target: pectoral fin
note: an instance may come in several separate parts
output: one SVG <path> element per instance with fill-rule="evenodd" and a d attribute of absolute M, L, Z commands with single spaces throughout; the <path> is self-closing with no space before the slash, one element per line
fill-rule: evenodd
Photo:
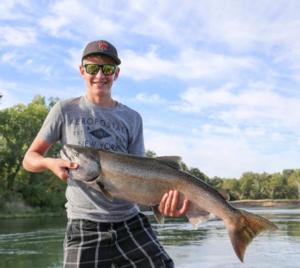
<path fill-rule="evenodd" d="M 154 217 L 158 223 L 163 224 L 164 222 L 164 217 L 160 212 L 158 208 L 158 205 L 154 206 L 151 207 L 154 214 Z"/>
<path fill-rule="evenodd" d="M 97 179 L 96 183 L 99 187 L 101 192 L 102 192 L 102 193 L 109 201 L 113 201 L 113 196 L 106 190 L 104 185 L 99 181 Z"/>
<path fill-rule="evenodd" d="M 86 184 L 87 184 L 94 189 L 102 193 L 105 197 L 106 198 L 110 201 L 113 201 L 113 196 L 106 190 L 104 185 L 103 185 L 101 181 L 101 177 L 98 177 L 97 179 L 91 182 L 86 182 Z"/>

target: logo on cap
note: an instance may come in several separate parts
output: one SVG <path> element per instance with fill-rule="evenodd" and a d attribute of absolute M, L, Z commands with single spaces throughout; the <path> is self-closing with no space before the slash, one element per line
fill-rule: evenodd
<path fill-rule="evenodd" d="M 99 41 L 98 44 L 99 49 L 103 51 L 108 50 L 109 46 L 109 44 L 104 41 Z"/>

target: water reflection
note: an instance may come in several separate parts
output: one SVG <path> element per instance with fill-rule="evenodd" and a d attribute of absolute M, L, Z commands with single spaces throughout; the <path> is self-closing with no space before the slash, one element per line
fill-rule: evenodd
<path fill-rule="evenodd" d="M 222 221 L 211 221 L 201 225 L 201 228 L 194 230 L 192 225 L 183 219 L 169 220 L 163 225 L 158 224 L 151 218 L 154 230 L 157 232 L 158 237 L 170 255 L 174 258 L 177 268 L 219 267 L 230 268 L 235 267 L 250 268 L 257 267 L 262 268 L 269 267 L 276 268 L 283 267 L 294 268 L 299 267 L 300 259 L 300 209 L 246 209 L 266 217 L 278 225 L 279 229 L 278 231 L 262 234 L 253 241 L 247 250 L 245 258 L 245 263 L 241 264 L 235 255 L 230 242 L 229 237 Z M 25 267 L 35 267 L 39 268 L 48 267 L 62 267 L 62 246 L 66 219 L 62 218 L 42 218 L 40 219 L 24 219 L 0 220 L 0 267 L 6 268 Z"/>
<path fill-rule="evenodd" d="M 158 239 L 165 245 L 172 245 L 183 246 L 193 244 L 201 244 L 203 240 L 207 237 L 208 233 L 209 232 L 205 229 L 193 229 L 190 224 L 185 223 L 183 222 L 179 222 L 181 223 L 173 224 L 165 224 L 165 226 L 160 225 L 156 224 L 153 224 L 154 229 L 157 233 Z"/>
<path fill-rule="evenodd" d="M 0 267 L 11 268 L 22 267 L 26 268 L 33 267 L 61 267 L 62 253 L 62 241 L 64 234 L 65 218 L 55 218 L 15 219 L 0 220 Z"/>

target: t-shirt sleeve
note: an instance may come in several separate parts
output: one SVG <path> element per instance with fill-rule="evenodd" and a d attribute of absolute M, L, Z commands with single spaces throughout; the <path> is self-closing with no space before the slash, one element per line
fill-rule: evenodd
<path fill-rule="evenodd" d="M 63 117 L 62 112 L 61 104 L 62 103 L 58 102 L 53 107 L 48 114 L 37 136 L 37 137 L 42 139 L 45 140 L 50 143 L 54 143 L 60 140 L 61 140 L 62 134 Z"/>
<path fill-rule="evenodd" d="M 137 155 L 142 156 L 144 156 L 145 152 L 144 142 L 143 131 L 143 124 L 141 116 L 138 113 L 137 115 L 130 140 L 129 139 L 128 153 Z"/>

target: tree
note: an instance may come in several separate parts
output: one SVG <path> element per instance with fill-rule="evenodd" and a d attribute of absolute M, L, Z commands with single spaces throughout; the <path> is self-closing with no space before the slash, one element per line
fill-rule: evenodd
<path fill-rule="evenodd" d="M 225 191 L 229 193 L 230 199 L 231 200 L 235 200 L 240 199 L 241 195 L 240 187 L 240 183 L 239 180 L 235 179 L 224 179 L 223 182 L 223 186 L 222 186 Z"/>
<path fill-rule="evenodd" d="M 254 192 L 254 188 L 255 180 L 257 179 L 255 173 L 251 172 L 246 172 L 248 173 L 244 173 L 240 179 L 241 195 L 241 199 L 247 199 L 254 198 L 255 193 Z"/>
<path fill-rule="evenodd" d="M 270 183 L 272 191 L 271 196 L 271 198 L 275 199 L 279 199 L 286 198 L 287 192 L 287 177 L 280 173 L 279 173 L 272 174 L 272 175 Z"/>
<path fill-rule="evenodd" d="M 152 158 L 156 157 L 156 153 L 155 152 L 150 150 L 146 150 L 146 154 L 145 152 L 146 157 Z"/>
<path fill-rule="evenodd" d="M 299 198 L 300 200 L 300 169 L 295 169 L 297 170 L 293 170 L 293 171 L 289 176 L 287 179 L 288 183 L 288 197 L 291 198 Z"/>
<path fill-rule="evenodd" d="M 45 185 L 55 178 L 50 174 L 46 175 L 48 173 L 38 174 L 33 174 L 26 172 L 22 169 L 22 163 L 24 155 L 41 126 L 50 108 L 47 106 L 43 97 L 37 96 L 27 105 L 19 104 L 7 109 L 0 110 L 0 185 L 1 183 L 0 197 L 5 200 L 21 195 L 21 197 L 27 201 L 30 200 L 34 200 L 39 193 L 39 198 L 43 198 L 46 196 L 45 191 Z M 54 147 L 51 153 L 56 153 L 58 147 Z M 46 178 L 50 180 L 46 182 L 41 178 Z M 31 192 L 34 189 L 38 189 L 35 193 Z M 31 203 L 40 203 L 38 202 L 28 202 Z"/>
<path fill-rule="evenodd" d="M 27 106 L 20 104 L 11 108 L 5 109 L 0 111 L 0 147 L 1 151 L 0 164 L 0 171 L 2 183 L 6 190 L 13 191 L 15 186 L 16 177 L 21 168 L 23 157 L 28 147 L 48 112 L 46 105 L 43 97 L 37 97 Z"/>
<path fill-rule="evenodd" d="M 209 177 L 207 176 L 197 168 L 189 168 L 191 169 L 186 168 L 187 173 L 188 172 L 192 175 L 208 183 L 209 183 Z"/>

